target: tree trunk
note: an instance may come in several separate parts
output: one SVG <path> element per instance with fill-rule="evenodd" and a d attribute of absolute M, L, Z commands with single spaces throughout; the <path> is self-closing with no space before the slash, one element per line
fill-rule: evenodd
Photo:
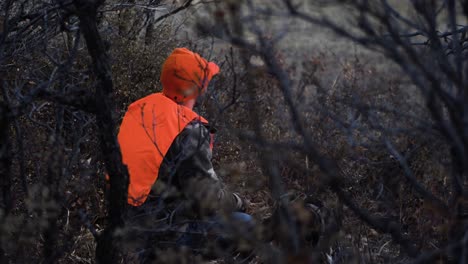
<path fill-rule="evenodd" d="M 110 191 L 108 205 L 108 217 L 109 223 L 107 227 L 97 240 L 96 257 L 98 263 L 117 263 L 119 256 L 119 250 L 116 243 L 115 234 L 116 229 L 123 227 L 123 216 L 126 206 L 128 182 L 128 170 L 122 163 L 122 158 L 116 136 L 116 123 L 112 116 L 112 106 L 114 105 L 112 97 L 113 85 L 111 69 L 105 45 L 99 33 L 96 20 L 97 8 L 103 1 L 98 2 L 83 0 L 76 0 L 75 5 L 78 9 L 78 16 L 80 20 L 80 29 L 86 41 L 87 47 L 92 60 L 94 72 L 97 77 L 98 82 L 95 95 L 96 111 L 97 123 L 98 121 L 100 143 L 103 154 L 105 165 L 110 178 Z"/>

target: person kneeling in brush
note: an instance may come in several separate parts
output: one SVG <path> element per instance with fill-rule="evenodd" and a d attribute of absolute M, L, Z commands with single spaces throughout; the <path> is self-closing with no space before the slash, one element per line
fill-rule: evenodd
<path fill-rule="evenodd" d="M 213 168 L 212 162 L 213 132 L 205 119 L 193 111 L 197 98 L 205 92 L 212 77 L 219 73 L 219 67 L 214 62 L 209 62 L 196 53 L 192 52 L 185 48 L 176 48 L 163 64 L 161 76 L 162 92 L 152 94 L 136 101 L 129 106 L 121 125 L 118 137 L 124 164 L 128 166 L 129 174 L 127 226 L 144 226 L 146 235 L 134 233 L 135 240 L 144 240 L 148 247 L 155 247 L 154 243 L 163 243 L 187 246 L 193 249 L 201 245 L 199 239 L 205 239 L 211 234 L 214 238 L 223 237 L 219 227 L 223 225 L 221 219 L 221 211 L 227 212 L 227 217 L 245 223 L 253 221 L 251 216 L 242 212 L 245 206 L 238 194 L 229 192 L 224 189 Z M 177 237 L 165 239 L 166 235 L 175 233 Z M 149 238 L 151 233 L 155 234 L 156 242 Z"/>

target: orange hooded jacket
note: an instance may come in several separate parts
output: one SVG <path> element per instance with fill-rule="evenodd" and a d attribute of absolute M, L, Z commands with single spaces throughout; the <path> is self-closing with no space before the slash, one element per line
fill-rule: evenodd
<path fill-rule="evenodd" d="M 198 120 L 206 124 L 208 123 L 205 119 L 186 107 L 178 104 L 161 93 L 155 93 L 139 100 L 130 105 L 121 125 L 118 137 L 123 158 L 123 163 L 127 165 L 129 171 L 130 179 L 128 190 L 128 203 L 134 206 L 138 206 L 144 203 L 158 177 L 159 169 L 168 150 L 174 140 L 185 127 L 193 120 Z"/>
<path fill-rule="evenodd" d="M 152 94 L 133 103 L 129 107 L 123 119 L 118 136 L 120 146 L 123 159 L 123 163 L 127 165 L 130 178 L 128 190 L 128 203 L 134 206 L 140 206 L 145 202 L 152 188 L 158 177 L 160 167 L 166 154 L 174 140 L 187 125 L 196 119 L 205 124 L 209 123 L 205 119 L 186 107 L 177 103 L 198 96 L 199 92 L 189 97 L 183 94 L 187 89 L 191 89 L 194 85 L 202 90 L 206 89 L 207 84 L 213 76 L 219 72 L 218 66 L 212 62 L 208 62 L 197 54 L 183 48 L 175 49 L 167 59 L 162 69 L 161 80 L 163 87 L 163 93 Z M 178 91 L 183 92 L 179 97 Z"/>

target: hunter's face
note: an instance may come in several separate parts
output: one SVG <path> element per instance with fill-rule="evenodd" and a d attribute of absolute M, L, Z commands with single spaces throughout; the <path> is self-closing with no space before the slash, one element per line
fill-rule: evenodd
<path fill-rule="evenodd" d="M 201 106 L 203 103 L 204 101 L 205 103 L 206 94 L 206 90 L 200 94 L 196 99 L 195 105 L 193 106 L 197 107 Z"/>

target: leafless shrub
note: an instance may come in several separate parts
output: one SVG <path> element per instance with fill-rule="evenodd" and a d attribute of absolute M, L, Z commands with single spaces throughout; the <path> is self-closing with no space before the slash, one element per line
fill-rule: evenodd
<path fill-rule="evenodd" d="M 418 263 L 439 261 L 466 263 L 466 153 L 467 149 L 466 116 L 466 1 L 408 1 L 409 16 L 391 1 L 327 1 L 326 6 L 347 11 L 348 24 L 322 13 L 308 10 L 325 6 L 323 1 L 298 2 L 278 0 L 267 4 L 262 1 L 216 1 L 208 5 L 197 29 L 214 41 L 220 39 L 236 47 L 221 52 L 192 46 L 208 57 L 213 56 L 222 63 L 223 73 L 210 89 L 209 100 L 202 101 L 199 109 L 220 130 L 214 162 L 227 183 L 240 189 L 249 202 L 248 212 L 255 216 L 256 226 L 252 232 L 234 223 L 228 226 L 236 245 L 256 256 L 232 256 L 230 249 L 212 249 L 227 262 L 251 260 L 270 263 L 321 262 L 367 263 L 404 261 Z M 2 95 L 0 102 L 1 226 L 1 262 L 65 261 L 90 262 L 137 261 L 131 253 L 133 242 L 123 221 L 126 201 L 127 172 L 122 163 L 115 135 L 118 118 L 130 102 L 158 89 L 159 67 L 167 55 L 179 42 L 171 36 L 173 28 L 160 22 L 195 3 L 191 0 L 175 6 L 164 5 L 163 1 L 142 2 L 96 1 L 5 1 L 0 10 L 0 71 Z M 294 58 L 278 45 L 292 33 L 283 21 L 302 21 L 305 25 L 325 27 L 339 35 L 384 56 L 394 64 L 382 68 L 361 52 L 345 59 L 327 52 L 306 53 Z M 167 229 L 151 229 L 157 238 L 150 252 L 165 262 L 189 262 L 193 253 L 164 246 Z M 110 177 L 110 190 L 104 195 L 106 172 Z"/>
<path fill-rule="evenodd" d="M 121 165 L 119 149 L 115 138 L 116 126 L 113 84 L 108 55 L 110 46 L 115 65 L 122 65 L 131 56 L 146 62 L 147 55 L 156 53 L 154 66 L 160 64 L 164 56 L 172 47 L 172 37 L 166 37 L 160 47 L 150 45 L 154 37 L 146 31 L 146 42 L 139 43 L 140 50 L 128 48 L 131 39 L 119 37 L 114 47 L 102 38 L 115 37 L 122 33 L 111 27 L 120 25 L 116 21 L 115 12 L 129 9 L 121 3 L 108 3 L 102 7 L 102 1 L 6 1 L 1 7 L 0 61 L 2 120 L 2 164 L 1 253 L 2 263 L 19 262 L 55 262 L 60 261 L 93 262 L 95 248 L 97 244 L 96 258 L 101 262 L 116 259 L 119 254 L 118 250 L 109 250 L 114 247 L 113 232 L 121 223 L 121 216 L 126 204 L 126 169 Z M 118 68 L 117 87 L 135 88 L 136 93 L 125 100 L 120 100 L 118 104 L 125 104 L 143 91 L 143 84 L 150 90 L 157 79 L 157 69 L 153 69 L 144 65 L 136 64 L 141 75 L 137 76 L 123 67 Z M 145 6 L 144 12 L 152 22 L 159 18 L 152 8 L 161 6 L 159 2 Z M 108 204 L 104 203 L 105 175 L 106 171 L 111 177 Z M 149 24 L 153 33 L 169 34 L 168 27 Z M 133 26 L 136 35 L 150 27 L 146 24 Z M 132 78 L 138 78 L 141 86 Z"/>
<path fill-rule="evenodd" d="M 385 1 L 372 3 L 368 1 L 334 2 L 328 4 L 349 8 L 351 25 L 343 25 L 332 17 L 304 11 L 306 3 L 283 1 L 262 5 L 255 1 L 247 1 L 243 3 L 220 3 L 212 9 L 214 24 L 199 24 L 201 32 L 212 34 L 241 48 L 241 54 L 246 71 L 254 69 L 248 58 L 253 55 L 259 56 L 265 64 L 264 70 L 277 80 L 276 87 L 281 93 L 288 116 L 288 124 L 294 130 L 291 143 L 273 139 L 265 140 L 265 130 L 259 124 L 248 139 L 259 142 L 265 165 L 265 172 L 273 183 L 272 189 L 274 199 L 280 202 L 284 189 L 275 156 L 268 153 L 268 146 L 287 153 L 294 149 L 306 156 L 322 173 L 321 182 L 362 221 L 378 233 L 391 235 L 393 241 L 411 258 L 420 256 L 417 262 L 434 258 L 451 259 L 463 259 L 460 249 L 464 244 L 464 219 L 465 211 L 463 203 L 466 181 L 463 167 L 465 127 L 462 122 L 464 114 L 464 60 L 465 27 L 458 24 L 466 18 L 460 8 L 466 3 L 453 1 L 434 2 L 414 1 L 408 5 L 417 18 L 407 17 L 392 3 Z M 288 35 L 287 28 L 272 35 L 272 28 L 263 21 L 274 18 L 292 17 L 314 25 L 323 26 L 370 49 L 384 54 L 402 69 L 397 71 L 407 77 L 395 79 L 403 85 L 383 85 L 382 79 L 365 78 L 375 83 L 364 83 L 357 78 L 365 77 L 365 71 L 373 71 L 357 63 L 342 72 L 344 80 L 326 87 L 312 76 L 312 86 L 297 81 L 278 56 L 277 42 Z M 295 101 L 296 91 L 305 91 L 315 90 L 318 104 Z M 459 230 L 455 236 L 453 231 L 444 234 L 433 230 L 430 240 L 425 234 L 435 225 L 444 226 L 443 222 L 450 222 L 451 230 Z M 375 184 L 376 194 L 364 193 L 359 183 Z M 442 248 L 436 253 L 421 253 L 433 246 Z M 261 89 L 254 81 L 247 81 L 250 90 Z M 380 208 L 367 201 L 372 196 L 384 207 Z M 290 236 L 288 242 L 294 244 L 294 236 Z M 442 20 L 450 26 L 444 30 Z M 290 219 L 286 211 L 283 221 Z M 404 207 L 414 209 L 410 211 L 400 210 Z M 301 169 L 306 175 L 311 169 Z M 294 233 L 293 226 L 286 233 Z M 255 80 L 256 74 L 249 77 Z M 385 195 L 387 200 L 380 201 Z M 411 86 L 406 79 L 411 79 Z M 434 218 L 434 210 L 438 216 Z"/>

